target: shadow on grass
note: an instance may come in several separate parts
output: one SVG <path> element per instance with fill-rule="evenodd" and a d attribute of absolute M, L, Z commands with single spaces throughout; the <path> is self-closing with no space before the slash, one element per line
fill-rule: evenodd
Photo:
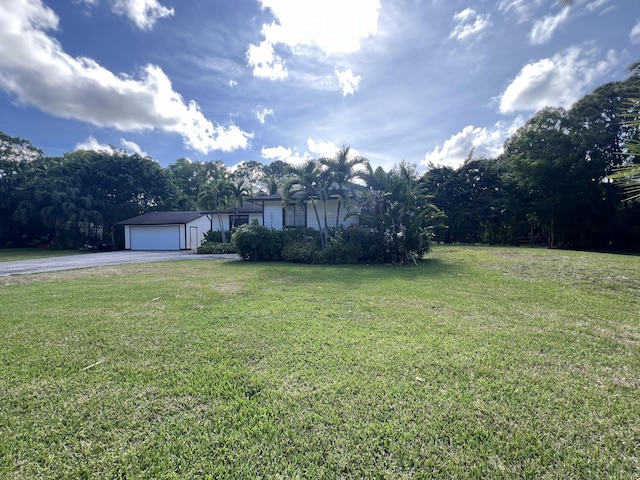
<path fill-rule="evenodd" d="M 259 276 L 265 283 L 276 278 L 288 277 L 297 284 L 315 284 L 327 282 L 344 285 L 347 289 L 349 285 L 365 283 L 382 279 L 386 281 L 413 282 L 441 277 L 454 276 L 461 270 L 458 265 L 445 261 L 440 258 L 428 257 L 416 265 L 412 264 L 398 266 L 386 264 L 368 264 L 324 265 L 278 262 L 235 262 L 221 263 L 218 268 L 233 271 L 233 276 L 243 271 Z"/>

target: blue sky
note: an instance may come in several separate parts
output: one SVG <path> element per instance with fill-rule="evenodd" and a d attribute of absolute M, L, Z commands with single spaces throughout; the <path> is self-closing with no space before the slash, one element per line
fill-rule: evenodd
<path fill-rule="evenodd" d="M 458 167 L 473 147 L 476 156 L 499 155 L 504 140 L 543 106 L 568 106 L 603 83 L 626 78 L 628 65 L 640 59 L 640 0 L 576 0 L 573 6 L 563 9 L 558 0 L 125 0 L 0 0 L 0 131 L 27 139 L 53 157 L 77 149 L 117 148 L 148 155 L 165 166 L 183 157 L 198 161 L 223 160 L 229 167 L 248 160 L 298 163 L 309 157 L 332 156 L 343 143 L 376 165 L 387 169 L 403 159 L 424 169 L 430 162 Z"/>

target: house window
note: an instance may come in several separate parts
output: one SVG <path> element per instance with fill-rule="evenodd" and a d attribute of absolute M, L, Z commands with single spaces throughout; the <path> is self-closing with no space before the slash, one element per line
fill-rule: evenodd
<path fill-rule="evenodd" d="M 229 230 L 232 231 L 237 227 L 249 223 L 249 216 L 247 215 L 235 215 L 230 215 L 229 220 Z"/>
<path fill-rule="evenodd" d="M 284 207 L 284 227 L 287 228 L 306 227 L 306 206 L 303 204 L 295 204 Z"/>

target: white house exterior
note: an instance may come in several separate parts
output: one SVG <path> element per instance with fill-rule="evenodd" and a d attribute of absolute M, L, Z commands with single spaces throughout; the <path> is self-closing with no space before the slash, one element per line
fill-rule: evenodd
<path fill-rule="evenodd" d="M 210 228 L 214 231 L 220 231 L 224 228 L 226 232 L 232 231 L 235 226 L 246 224 L 251 224 L 255 219 L 262 225 L 263 211 L 261 205 L 245 202 L 241 207 L 235 208 L 228 208 L 219 213 L 216 211 L 204 212 L 210 219 Z"/>
<path fill-rule="evenodd" d="M 315 205 L 320 219 L 320 226 L 310 199 L 305 202 L 294 202 L 284 208 L 281 196 L 273 195 L 253 199 L 239 208 L 226 209 L 218 214 L 218 211 L 204 212 L 151 212 L 119 222 L 118 225 L 124 225 L 125 249 L 130 250 L 196 250 L 203 242 L 205 233 L 211 230 L 220 231 L 223 227 L 226 232 L 232 231 L 233 227 L 257 220 L 259 224 L 270 228 L 277 229 L 305 227 L 320 230 L 324 223 L 324 212 L 322 203 L 316 201 Z M 327 204 L 327 226 L 336 227 L 338 198 L 331 198 Z M 340 209 L 340 227 L 347 228 L 358 225 L 358 216 L 353 216 L 346 219 L 347 209 L 343 203 Z"/>
<path fill-rule="evenodd" d="M 280 230 L 285 228 L 306 227 L 320 230 L 324 225 L 324 211 L 323 204 L 316 200 L 314 204 L 321 222 L 319 226 L 311 199 L 303 203 L 292 201 L 289 206 L 284 207 L 282 203 L 282 197 L 278 195 L 271 195 L 269 196 L 259 197 L 251 200 L 254 202 L 262 204 L 262 220 L 261 224 L 267 227 Z M 354 227 L 358 225 L 358 216 L 351 216 L 345 219 L 348 210 L 343 201 L 340 207 L 338 226 L 342 228 Z M 338 198 L 330 198 L 327 203 L 327 226 L 331 228 L 336 226 L 336 220 L 338 216 Z"/>
<path fill-rule="evenodd" d="M 124 226 L 125 242 L 125 249 L 132 250 L 195 250 L 200 246 L 204 238 L 204 234 L 211 229 L 211 221 L 206 214 L 199 212 L 151 212 L 117 223 Z"/>

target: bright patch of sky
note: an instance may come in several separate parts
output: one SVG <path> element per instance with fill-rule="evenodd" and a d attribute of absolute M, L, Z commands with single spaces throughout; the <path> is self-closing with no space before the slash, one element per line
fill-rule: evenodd
<path fill-rule="evenodd" d="M 640 60 L 640 2 L 620 0 L 576 0 L 571 7 L 562 8 L 558 0 L 470 0 L 462 2 L 403 0 L 237 0 L 226 2 L 155 0 L 0 0 L 0 130 L 29 140 L 52 156 L 76 149 L 119 150 L 151 156 L 165 166 L 183 157 L 201 161 L 222 159 L 229 166 L 256 159 L 265 163 L 280 159 L 297 165 L 308 159 L 334 155 L 340 146 L 348 145 L 375 165 L 390 168 L 402 159 L 426 169 L 430 163 L 458 167 L 468 155 L 493 157 L 501 154 L 503 142 L 536 111 L 546 106 L 567 107 L 602 83 L 625 79 L 627 65 Z"/>

